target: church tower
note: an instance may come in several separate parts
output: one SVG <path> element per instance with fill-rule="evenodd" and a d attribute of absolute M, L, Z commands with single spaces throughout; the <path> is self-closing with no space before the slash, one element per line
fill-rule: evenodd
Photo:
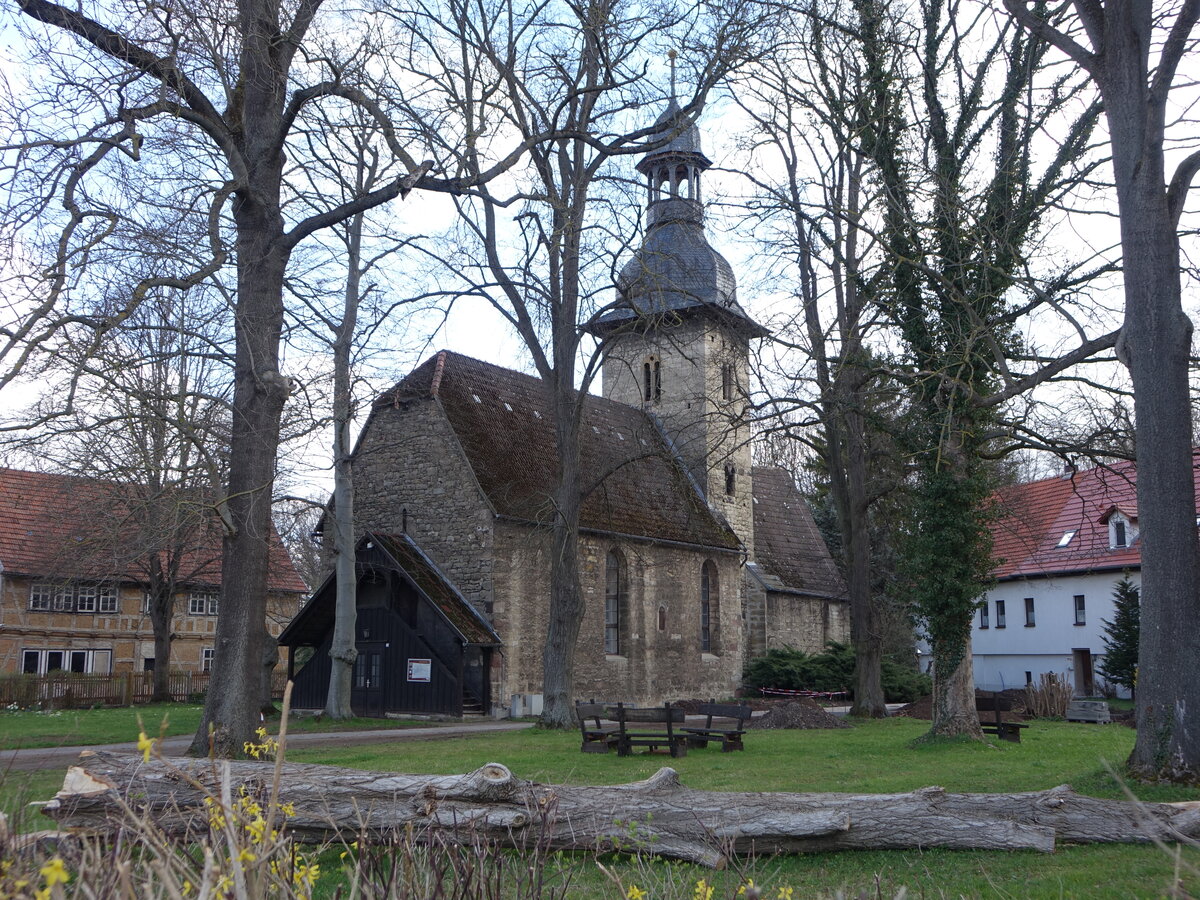
<path fill-rule="evenodd" d="M 639 161 L 637 168 L 647 181 L 646 233 L 641 247 L 623 268 L 617 280 L 617 302 L 598 321 L 593 331 L 608 341 L 603 364 L 603 394 L 607 398 L 643 408 L 658 420 L 712 509 L 723 515 L 753 555 L 753 510 L 750 435 L 747 416 L 749 340 L 766 336 L 769 332 L 751 319 L 737 302 L 735 277 L 729 263 L 709 245 L 703 225 L 702 175 L 712 164 L 702 151 L 699 129 L 693 124 L 683 127 L 680 107 L 673 97 L 655 124 L 658 137 L 671 139 Z"/>

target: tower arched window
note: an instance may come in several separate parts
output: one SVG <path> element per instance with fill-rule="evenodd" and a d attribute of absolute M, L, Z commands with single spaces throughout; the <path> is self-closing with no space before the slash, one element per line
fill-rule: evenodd
<path fill-rule="evenodd" d="M 657 357 L 651 356 L 644 361 L 643 368 L 643 398 L 645 403 L 656 402 L 661 399 L 661 362 Z"/>
<path fill-rule="evenodd" d="M 606 654 L 617 655 L 623 650 L 621 637 L 624 601 L 623 590 L 622 566 L 620 555 L 614 550 L 607 553 L 605 565 L 605 615 L 604 648 Z"/>
<path fill-rule="evenodd" d="M 701 570 L 700 597 L 700 650 L 705 653 L 716 653 L 718 649 L 718 637 L 720 613 L 719 600 L 719 579 L 715 564 L 710 560 L 705 560 Z"/>

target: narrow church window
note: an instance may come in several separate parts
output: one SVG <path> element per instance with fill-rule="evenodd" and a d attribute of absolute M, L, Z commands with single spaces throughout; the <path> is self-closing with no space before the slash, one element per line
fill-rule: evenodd
<path fill-rule="evenodd" d="M 661 363 L 657 358 L 649 357 L 643 366 L 643 396 L 644 402 L 657 402 L 661 397 Z"/>
<path fill-rule="evenodd" d="M 660 606 L 658 609 L 658 631 L 666 631 L 666 624 L 667 612 L 665 606 Z"/>
<path fill-rule="evenodd" d="M 606 654 L 615 655 L 620 653 L 621 598 L 620 593 L 621 582 L 620 559 L 615 551 L 610 551 L 606 557 L 605 572 L 605 630 L 604 645 Z"/>
<path fill-rule="evenodd" d="M 734 464 L 726 464 L 724 468 L 725 478 L 725 493 L 732 496 L 735 492 L 736 482 L 736 470 Z"/>
<path fill-rule="evenodd" d="M 715 564 L 710 560 L 704 562 L 701 572 L 700 610 L 701 616 L 701 650 L 705 653 L 715 653 L 717 645 L 716 635 L 719 618 L 719 583 Z"/>
<path fill-rule="evenodd" d="M 721 375 L 722 379 L 722 399 L 728 401 L 733 399 L 733 366 L 727 363 L 722 365 Z"/>

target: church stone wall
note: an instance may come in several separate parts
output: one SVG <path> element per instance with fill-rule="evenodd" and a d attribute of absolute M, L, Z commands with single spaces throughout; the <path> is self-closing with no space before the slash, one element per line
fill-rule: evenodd
<path fill-rule="evenodd" d="M 743 571 L 735 554 L 705 555 L 697 551 L 642 542 L 586 536 L 581 541 L 581 581 L 586 609 L 576 649 L 575 697 L 646 704 L 697 697 L 729 697 L 739 684 L 744 660 L 741 616 Z M 550 560 L 548 534 L 526 526 L 503 522 L 496 530 L 494 581 L 496 598 L 494 622 L 506 643 L 500 683 L 495 686 L 500 703 L 514 694 L 542 693 L 542 653 L 548 621 Z M 608 553 L 615 548 L 622 561 L 622 620 L 620 653 L 604 653 L 605 567 Z M 718 572 L 717 609 L 719 613 L 712 654 L 700 652 L 700 572 L 705 559 L 712 559 Z"/>
<path fill-rule="evenodd" d="M 829 641 L 849 643 L 850 637 L 848 603 L 824 600 L 819 598 L 803 597 L 781 592 L 769 591 L 766 595 L 767 612 L 766 649 L 790 647 L 809 653 L 821 653 Z"/>
<path fill-rule="evenodd" d="M 427 399 L 375 411 L 354 457 L 356 537 L 367 530 L 398 534 L 405 530 L 476 607 L 488 614 L 493 600 L 492 566 L 493 516 L 480 491 L 456 439 L 436 400 Z"/>

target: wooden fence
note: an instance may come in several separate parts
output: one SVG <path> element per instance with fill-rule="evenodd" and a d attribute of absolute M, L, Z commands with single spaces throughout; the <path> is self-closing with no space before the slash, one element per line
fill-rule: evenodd
<path fill-rule="evenodd" d="M 103 675 L 55 672 L 47 675 L 0 675 L 0 708 L 8 707 L 25 708 L 33 707 L 67 709 L 100 706 L 125 706 L 149 702 L 153 689 L 153 672 L 131 672 Z M 206 673 L 177 672 L 169 675 L 169 686 L 175 701 L 202 700 L 211 676 Z M 282 697 L 286 679 L 286 671 L 276 671 L 272 679 L 272 696 Z"/>

